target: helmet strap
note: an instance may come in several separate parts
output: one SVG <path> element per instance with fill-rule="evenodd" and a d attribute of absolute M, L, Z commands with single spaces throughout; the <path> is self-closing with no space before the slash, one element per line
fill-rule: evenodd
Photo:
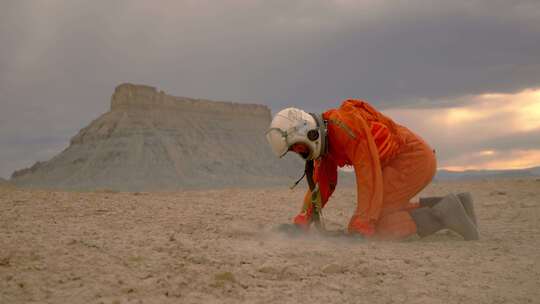
<path fill-rule="evenodd" d="M 326 121 L 321 117 L 323 116 L 319 114 L 309 113 L 314 119 L 315 120 L 317 125 L 317 129 L 315 131 L 318 133 L 317 140 L 320 136 L 321 151 L 319 157 L 326 155 L 328 150 L 327 126 Z"/>
<path fill-rule="evenodd" d="M 305 164 L 305 171 L 304 173 L 306 177 L 310 190 L 313 191 L 315 188 L 315 183 L 313 178 L 314 170 L 314 161 L 312 160 L 307 160 Z"/>
<path fill-rule="evenodd" d="M 312 191 L 315 187 L 315 183 L 313 178 L 314 168 L 314 161 L 312 160 L 306 160 L 304 173 L 303 174 L 290 188 L 291 190 L 295 188 L 300 182 L 304 177 L 306 177 L 310 191 Z"/>
<path fill-rule="evenodd" d="M 290 190 L 293 190 L 300 182 L 306 175 L 305 170 L 303 174 L 293 185 L 290 186 Z"/>

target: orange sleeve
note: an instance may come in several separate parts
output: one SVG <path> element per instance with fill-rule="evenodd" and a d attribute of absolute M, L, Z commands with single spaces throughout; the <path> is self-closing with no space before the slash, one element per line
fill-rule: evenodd
<path fill-rule="evenodd" d="M 337 184 L 337 164 L 328 158 L 315 162 L 314 175 L 313 177 L 315 182 L 318 183 L 321 195 L 322 205 L 324 207 L 334 191 Z M 304 229 L 309 229 L 310 224 L 313 213 L 313 208 L 311 202 L 311 192 L 309 186 L 304 198 L 301 212 L 293 219 L 293 222 Z"/>
<path fill-rule="evenodd" d="M 355 172 L 357 188 L 357 207 L 349 225 L 349 230 L 356 230 L 361 232 L 366 235 L 372 235 L 374 232 L 374 224 L 378 219 L 381 211 L 383 195 L 382 171 L 377 148 L 366 122 L 360 115 L 351 114 L 355 116 L 353 121 L 356 125 L 354 129 L 361 133 L 355 145 L 347 150 L 348 157 L 351 159 Z"/>
<path fill-rule="evenodd" d="M 321 193 L 322 202 L 322 206 L 324 207 L 333 193 L 337 184 L 337 164 L 330 159 L 323 159 L 315 162 L 314 175 L 314 181 L 319 184 L 319 188 Z M 304 198 L 302 211 L 308 210 L 306 208 L 310 206 L 311 202 L 311 192 L 308 186 L 308 188 Z"/>

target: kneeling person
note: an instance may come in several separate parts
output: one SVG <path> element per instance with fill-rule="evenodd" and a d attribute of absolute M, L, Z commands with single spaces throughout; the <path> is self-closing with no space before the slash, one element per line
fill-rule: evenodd
<path fill-rule="evenodd" d="M 308 229 L 317 214 L 312 203 L 312 190 L 320 193 L 321 209 L 325 206 L 337 184 L 337 167 L 352 166 L 355 172 L 357 189 L 357 201 L 356 208 L 348 224 L 348 232 L 369 238 L 382 239 L 402 239 L 416 233 L 422 237 L 429 235 L 445 228 L 453 230 L 468 240 L 478 239 L 478 234 L 471 197 L 467 194 L 452 195 L 420 199 L 420 203 L 411 202 L 412 198 L 430 183 L 436 171 L 436 159 L 433 149 L 418 136 L 405 127 L 398 124 L 378 111 L 366 102 L 358 100 L 346 100 L 339 108 L 329 110 L 320 115 L 308 113 L 296 108 L 288 108 L 279 112 L 274 116 L 266 136 L 273 151 L 278 157 L 283 157 L 289 150 L 298 153 L 306 162 L 306 172 L 310 186 L 305 196 L 302 210 L 294 219 L 294 224 L 299 228 Z"/>

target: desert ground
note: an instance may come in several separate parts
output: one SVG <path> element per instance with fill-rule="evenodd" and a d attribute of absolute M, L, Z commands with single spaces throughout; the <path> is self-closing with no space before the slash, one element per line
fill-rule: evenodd
<path fill-rule="evenodd" d="M 298 210 L 303 194 L 303 189 L 274 188 L 262 189 L 232 189 L 159 193 L 117 193 L 112 191 L 84 192 L 65 192 L 21 189 L 0 185 L 0 303 L 540 303 L 540 178 L 454 182 L 434 182 L 420 195 L 441 195 L 450 192 L 470 191 L 474 195 L 481 236 L 480 241 L 464 241 L 457 235 L 446 230 L 421 240 L 416 237 L 400 242 L 363 241 L 319 236 L 315 232 L 298 239 L 274 231 L 280 223 L 288 223 Z M 356 193 L 353 188 L 339 186 L 324 212 L 329 229 L 344 229 L 353 210 Z"/>

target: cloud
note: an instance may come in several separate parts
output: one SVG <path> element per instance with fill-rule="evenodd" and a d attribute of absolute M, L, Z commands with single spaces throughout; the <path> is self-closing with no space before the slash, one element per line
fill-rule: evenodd
<path fill-rule="evenodd" d="M 433 103 L 444 97 L 487 92 L 510 92 L 537 85 L 540 81 L 540 4 L 536 1 L 411 1 L 406 4 L 384 1 L 162 1 L 155 2 L 135 1 L 94 2 L 90 3 L 54 1 L 45 3 L 22 2 L 19 7 L 13 4 L 4 24 L 1 38 L 10 41 L 9 50 L 1 59 L 14 73 L 5 80 L 19 86 L 22 79 L 42 78 L 39 73 L 46 72 L 52 79 L 80 83 L 102 76 L 109 82 L 131 80 L 159 85 L 168 91 L 184 95 L 237 100 L 256 100 L 279 106 L 286 103 L 296 103 L 316 108 L 346 97 L 356 96 L 391 105 L 427 98 Z"/>
<path fill-rule="evenodd" d="M 173 95 L 263 103 L 275 110 L 292 105 L 318 112 L 337 106 L 342 99 L 352 97 L 366 99 L 378 106 L 389 108 L 412 106 L 447 107 L 469 101 L 460 97 L 487 93 L 512 93 L 540 85 L 540 3 L 536 1 L 475 0 L 471 1 L 346 1 L 307 0 L 149 1 L 51 1 L 8 1 L 0 6 L 0 101 L 2 109 L 0 113 L 0 141 L 15 137 L 28 139 L 55 136 L 63 137 L 66 144 L 76 131 L 108 109 L 109 98 L 115 86 L 122 82 L 142 83 L 156 86 Z M 6 176 L 17 160 L 0 152 L 0 175 Z M 23 150 L 29 147 L 22 144 L 16 149 Z"/>
<path fill-rule="evenodd" d="M 472 170 L 489 169 L 493 170 L 508 169 L 518 169 L 529 168 L 537 166 L 540 164 L 540 149 L 526 150 L 513 149 L 508 151 L 499 151 L 487 150 L 461 156 L 452 160 L 452 165 L 443 167 L 448 170 L 458 171 L 467 170 Z"/>
<path fill-rule="evenodd" d="M 457 106 L 445 108 L 391 108 L 384 112 L 425 138 L 438 152 L 439 166 L 452 169 L 463 168 L 513 168 L 540 165 L 539 157 L 540 145 L 540 89 L 533 90 L 529 89 L 513 94 L 484 94 L 459 98 L 453 102 Z"/>

